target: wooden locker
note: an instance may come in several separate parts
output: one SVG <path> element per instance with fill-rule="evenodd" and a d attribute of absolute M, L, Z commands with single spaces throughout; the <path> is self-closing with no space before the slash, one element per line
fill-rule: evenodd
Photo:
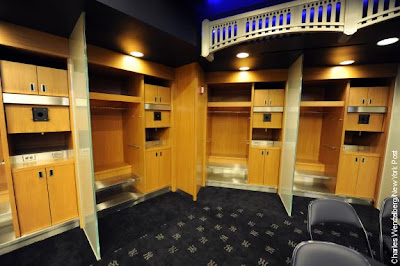
<path fill-rule="evenodd" d="M 355 196 L 360 162 L 360 157 L 356 155 L 348 154 L 343 154 L 341 157 L 339 167 L 337 179 L 336 190 L 336 194 L 344 195 Z"/>
<path fill-rule="evenodd" d="M 263 185 L 264 181 L 264 160 L 265 150 L 254 148 L 250 148 L 249 154 L 248 165 L 248 183 L 251 184 L 256 184 Z"/>
<path fill-rule="evenodd" d="M 378 132 L 382 132 L 383 128 L 384 114 L 366 114 L 369 115 L 369 124 L 359 124 L 359 116 L 365 114 L 353 113 L 348 113 L 346 118 L 344 128 L 345 126 L 345 130 L 350 131 L 359 131 Z"/>
<path fill-rule="evenodd" d="M 356 191 L 355 195 L 358 197 L 367 198 L 374 198 L 376 183 L 377 176 L 379 167 L 379 163 L 380 159 L 378 157 L 374 157 L 362 156 L 360 159 L 360 164 L 357 183 L 356 187 Z"/>
<path fill-rule="evenodd" d="M 11 93 L 24 94 L 38 94 L 37 77 L 37 67 L 33 65 L 11 62 L 5 61 L 1 61 L 1 76 L 2 86 L 3 92 Z"/>
<path fill-rule="evenodd" d="M 67 163 L 69 164 L 52 166 L 46 168 L 47 178 L 47 182 L 50 206 L 52 225 L 67 221 L 77 217 L 78 216 L 76 188 L 75 180 L 74 163 Z"/>
<path fill-rule="evenodd" d="M 349 97 L 349 101 L 348 105 L 351 106 L 367 106 L 368 92 L 368 87 L 352 87 L 350 88 Z"/>
<path fill-rule="evenodd" d="M 155 104 L 159 103 L 158 98 L 158 86 L 147 84 L 145 84 L 145 103 Z"/>
<path fill-rule="evenodd" d="M 37 73 L 39 90 L 39 95 L 54 96 L 69 97 L 68 88 L 68 81 L 67 72 L 66 70 L 37 66 Z"/>
<path fill-rule="evenodd" d="M 269 90 L 268 106 L 278 106 L 280 107 L 284 105 L 284 92 L 286 92 L 282 89 L 273 89 Z"/>
<path fill-rule="evenodd" d="M 387 106 L 388 104 L 389 87 L 369 87 L 368 92 L 368 106 Z"/>
<path fill-rule="evenodd" d="M 257 89 L 255 90 L 254 91 L 254 105 L 255 107 L 264 106 L 268 106 L 269 104 L 268 100 L 269 98 L 269 90 L 263 90 Z"/>
<path fill-rule="evenodd" d="M 146 151 L 146 153 L 145 157 L 146 161 L 145 166 L 146 164 L 146 188 L 147 186 L 146 192 L 150 192 L 154 191 L 158 189 L 160 168 L 159 153 L 159 151 Z"/>
<path fill-rule="evenodd" d="M 276 149 L 266 149 L 264 157 L 265 157 L 264 170 L 264 185 L 273 187 L 277 187 L 278 186 L 278 182 L 280 165 L 280 150 Z"/>
<path fill-rule="evenodd" d="M 156 128 L 169 127 L 170 125 L 170 111 L 160 111 L 146 110 L 145 113 L 145 122 L 146 128 Z M 156 120 L 155 117 L 155 113 L 159 113 L 161 116 L 160 120 Z"/>
<path fill-rule="evenodd" d="M 35 168 L 35 169 L 15 171 L 13 173 L 13 177 L 15 197 L 18 212 L 18 216 L 21 233 L 23 235 L 46 228 L 51 226 L 51 219 L 49 202 L 46 175 L 46 170 L 43 168 Z"/>
<path fill-rule="evenodd" d="M 162 151 L 161 149 L 159 153 L 160 157 L 160 161 L 159 184 L 158 188 L 163 188 L 171 185 L 171 149 L 163 149 Z"/>
<path fill-rule="evenodd" d="M 169 87 L 158 86 L 158 102 L 161 104 L 171 104 L 171 91 Z"/>

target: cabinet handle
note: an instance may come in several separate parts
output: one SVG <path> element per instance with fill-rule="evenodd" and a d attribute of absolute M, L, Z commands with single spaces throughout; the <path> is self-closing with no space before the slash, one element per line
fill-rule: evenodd
<path fill-rule="evenodd" d="M 269 151 L 267 151 L 267 156 L 269 156 Z"/>
<path fill-rule="evenodd" d="M 162 102 L 162 98 L 160 96 L 159 98 L 159 102 Z"/>
<path fill-rule="evenodd" d="M 41 84 L 41 90 L 42 92 L 46 92 L 46 85 L 45 84 Z"/>
<path fill-rule="evenodd" d="M 43 178 L 43 174 L 42 171 L 39 171 L 39 178 Z"/>
<path fill-rule="evenodd" d="M 158 156 L 158 152 L 156 152 L 156 158 Z"/>
<path fill-rule="evenodd" d="M 365 99 L 363 99 L 362 102 L 363 106 L 365 103 Z"/>
<path fill-rule="evenodd" d="M 155 102 L 157 102 L 157 97 L 153 98 L 155 99 Z"/>
<path fill-rule="evenodd" d="M 264 151 L 262 151 L 262 155 L 264 155 Z"/>
<path fill-rule="evenodd" d="M 372 99 L 369 99 L 369 103 L 371 106 L 372 102 Z"/>
<path fill-rule="evenodd" d="M 51 169 L 49 172 L 50 177 L 54 175 L 54 171 Z"/>
<path fill-rule="evenodd" d="M 162 152 L 160 152 L 160 156 L 162 156 Z"/>
<path fill-rule="evenodd" d="M 362 163 L 365 163 L 365 158 L 362 158 Z"/>
<path fill-rule="evenodd" d="M 30 84 L 30 89 L 31 91 L 35 91 L 35 84 L 33 83 Z"/>
<path fill-rule="evenodd" d="M 272 105 L 272 101 L 273 102 L 271 99 L 269 104 Z"/>
<path fill-rule="evenodd" d="M 355 162 L 358 162 L 358 157 L 356 157 L 355 160 Z"/>

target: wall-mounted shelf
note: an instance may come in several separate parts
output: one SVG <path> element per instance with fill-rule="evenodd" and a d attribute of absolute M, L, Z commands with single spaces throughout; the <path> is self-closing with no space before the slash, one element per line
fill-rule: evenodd
<path fill-rule="evenodd" d="M 92 100 L 111 101 L 117 102 L 136 103 L 140 103 L 142 99 L 140 97 L 123 95 L 111 94 L 94 92 L 90 92 L 89 94 L 89 98 Z"/>
<path fill-rule="evenodd" d="M 301 101 L 301 107 L 344 107 L 344 101 Z"/>
<path fill-rule="evenodd" d="M 226 108 L 233 107 L 231 108 L 240 107 L 251 107 L 251 102 L 209 102 L 208 105 L 208 107 L 219 108 Z"/>
<path fill-rule="evenodd" d="M 97 166 L 95 169 L 95 177 L 96 181 L 107 179 L 113 177 L 124 175 L 133 173 L 132 172 L 132 167 L 130 164 L 123 162 L 117 162 L 119 163 L 114 163 L 106 165 Z"/>

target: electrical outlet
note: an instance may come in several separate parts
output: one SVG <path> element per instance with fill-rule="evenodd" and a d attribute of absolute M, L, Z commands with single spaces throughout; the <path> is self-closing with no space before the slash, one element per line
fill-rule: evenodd
<path fill-rule="evenodd" d="M 28 155 L 23 155 L 22 157 L 24 162 L 31 162 L 36 160 L 36 155 L 32 154 Z"/>

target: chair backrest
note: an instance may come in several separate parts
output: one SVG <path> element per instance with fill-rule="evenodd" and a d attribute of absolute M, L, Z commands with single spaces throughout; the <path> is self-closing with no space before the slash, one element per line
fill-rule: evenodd
<path fill-rule="evenodd" d="M 364 256 L 357 252 L 349 248 L 332 243 L 327 242 L 313 241 L 308 241 L 298 244 L 293 252 L 291 266 L 337 266 L 367 266 L 371 265 Z"/>
<path fill-rule="evenodd" d="M 308 212 L 308 230 L 312 241 L 313 239 L 312 230 L 312 226 L 327 222 L 332 223 L 346 224 L 349 225 L 354 226 L 362 230 L 364 233 L 370 255 L 373 259 L 373 254 L 367 233 L 358 215 L 352 206 L 348 203 L 343 201 L 332 199 L 317 199 L 309 203 Z"/>

